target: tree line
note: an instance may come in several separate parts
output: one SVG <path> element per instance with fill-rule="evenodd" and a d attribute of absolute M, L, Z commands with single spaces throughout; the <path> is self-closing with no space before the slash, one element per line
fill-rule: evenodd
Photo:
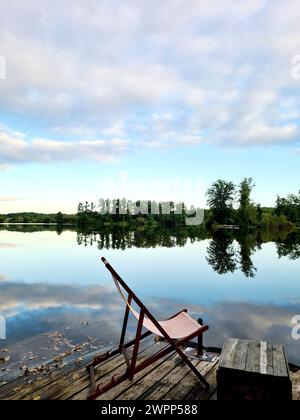
<path fill-rule="evenodd" d="M 216 225 L 236 225 L 240 228 L 246 230 L 253 228 L 265 228 L 272 229 L 276 228 L 285 229 L 290 229 L 295 225 L 300 225 L 300 191 L 298 195 L 289 195 L 284 198 L 277 196 L 276 204 L 274 208 L 262 207 L 261 204 L 254 202 L 251 197 L 255 184 L 252 178 L 246 178 L 237 186 L 232 182 L 221 180 L 216 181 L 207 192 L 207 202 L 210 209 L 206 218 L 206 225 L 212 227 Z"/>
<path fill-rule="evenodd" d="M 164 228 L 178 228 L 186 226 L 186 217 L 193 217 L 197 209 L 193 206 L 188 207 L 184 203 L 147 201 L 143 200 L 135 202 L 123 198 L 114 200 L 108 199 L 101 199 L 97 204 L 93 202 L 83 202 L 79 203 L 76 214 L 64 214 L 60 211 L 56 214 L 47 214 L 28 212 L 20 213 L 0 214 L 0 223 L 32 223 L 65 225 L 96 229 L 114 225 L 132 229 L 143 226 L 151 228 L 158 226 Z M 276 229 L 291 230 L 296 226 L 300 226 L 300 190 L 298 195 L 290 194 L 285 197 L 277 197 L 274 208 L 263 207 L 252 200 L 252 193 L 255 186 L 253 178 L 244 178 L 238 186 L 231 181 L 221 180 L 214 182 L 207 192 L 207 207 L 205 211 L 204 226 L 210 230 L 216 230 L 220 228 L 237 227 L 243 230 L 259 229 L 272 230 Z"/>

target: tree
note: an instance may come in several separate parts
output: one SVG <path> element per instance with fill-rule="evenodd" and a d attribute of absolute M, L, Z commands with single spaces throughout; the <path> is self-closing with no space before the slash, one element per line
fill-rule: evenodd
<path fill-rule="evenodd" d="M 239 224 L 244 227 L 248 227 L 249 226 L 250 218 L 250 210 L 252 205 L 251 202 L 250 197 L 252 190 L 255 186 L 254 182 L 252 178 L 245 178 L 241 183 L 239 187 L 239 207 L 238 216 Z"/>
<path fill-rule="evenodd" d="M 263 212 L 260 204 L 257 204 L 256 211 L 256 217 L 258 224 L 261 224 L 262 220 Z"/>
<path fill-rule="evenodd" d="M 285 198 L 277 197 L 275 213 L 277 215 L 285 215 L 289 221 L 293 222 L 294 223 L 300 223 L 300 190 L 298 196 L 291 194 L 289 195 Z"/>
<path fill-rule="evenodd" d="M 232 182 L 228 182 L 223 180 L 217 180 L 207 192 L 207 202 L 211 209 L 214 221 L 221 224 L 226 224 L 232 216 L 233 210 L 233 204 L 235 196 L 235 186 Z"/>
<path fill-rule="evenodd" d="M 58 225 L 62 225 L 64 221 L 64 218 L 62 213 L 60 211 L 58 214 L 57 212 L 56 218 L 56 222 Z"/>
<path fill-rule="evenodd" d="M 77 209 L 77 213 L 82 213 L 84 211 L 84 207 L 82 203 L 80 202 L 78 205 Z"/>

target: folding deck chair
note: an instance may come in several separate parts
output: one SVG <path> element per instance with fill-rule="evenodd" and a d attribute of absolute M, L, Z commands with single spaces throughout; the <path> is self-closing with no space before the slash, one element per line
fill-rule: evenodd
<path fill-rule="evenodd" d="M 202 334 L 207 331 L 210 327 L 201 325 L 189 316 L 186 309 L 184 309 L 170 318 L 164 321 L 157 321 L 150 312 L 107 261 L 103 256 L 101 259 L 112 276 L 114 282 L 120 294 L 126 305 L 122 331 L 118 348 L 115 350 L 95 357 L 94 359 L 87 367 L 90 373 L 91 385 L 91 392 L 87 399 L 95 399 L 115 386 L 126 380 L 133 380 L 135 374 L 136 374 L 174 350 L 189 367 L 197 377 L 206 390 L 209 390 L 209 384 L 187 357 L 181 348 L 185 346 L 194 338 L 198 337 L 198 346 L 202 341 Z M 95 375 L 95 368 L 104 361 L 118 354 L 123 354 L 127 365 L 127 368 L 123 375 L 113 376 L 111 381 L 107 384 L 102 386 L 100 385 L 96 386 Z M 139 364 L 137 363 L 140 341 L 152 334 L 158 336 L 164 339 L 169 345 L 148 358 Z M 128 320 L 130 311 L 138 321 L 135 339 L 124 344 Z M 132 355 L 130 359 L 126 350 L 133 345 Z M 139 313 L 131 306 L 133 302 L 141 309 Z M 142 333 L 143 326 L 147 331 Z M 199 348 L 200 353 L 203 348 Z"/>

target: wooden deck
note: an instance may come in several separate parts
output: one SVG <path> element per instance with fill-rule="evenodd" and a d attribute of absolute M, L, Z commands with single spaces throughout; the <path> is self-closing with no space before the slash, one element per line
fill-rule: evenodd
<path fill-rule="evenodd" d="M 172 353 L 135 376 L 133 381 L 126 381 L 99 397 L 99 400 L 217 400 L 217 391 L 216 374 L 218 366 L 219 358 L 213 364 L 193 359 L 193 363 L 210 384 L 211 388 L 209 392 L 205 392 L 195 375 L 189 369 L 176 354 Z M 89 392 L 89 375 L 86 369 L 88 362 L 95 356 L 96 352 L 83 355 L 79 360 L 74 358 L 66 364 L 52 369 L 39 372 L 34 372 L 19 375 L 17 369 L 8 372 L 0 377 L 0 399 L 23 400 L 51 400 L 55 399 L 64 400 L 68 399 L 75 400 L 85 400 Z M 113 375 L 122 374 L 126 368 L 125 361 L 123 355 L 117 355 L 101 364 L 95 372 L 97 384 L 109 382 Z M 142 342 L 138 360 L 144 359 L 166 345 L 164 342 L 155 342 L 151 337 Z M 294 399 L 300 399 L 300 373 L 296 372 L 292 374 L 294 389 Z"/>

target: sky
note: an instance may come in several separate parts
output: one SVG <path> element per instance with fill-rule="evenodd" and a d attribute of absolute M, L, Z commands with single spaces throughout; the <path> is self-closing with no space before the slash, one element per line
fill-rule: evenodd
<path fill-rule="evenodd" d="M 300 6 L 297 0 L 153 0 L 70 0 L 66 1 L 50 0 L 1 1 L 0 27 L 0 213 L 21 211 L 64 212 L 74 213 L 79 201 L 121 196 L 132 199 L 183 200 L 205 207 L 205 192 L 215 180 L 221 178 L 238 183 L 245 177 L 253 177 L 256 184 L 252 199 L 266 206 L 273 206 L 277 195 L 299 192 L 300 128 Z"/>

